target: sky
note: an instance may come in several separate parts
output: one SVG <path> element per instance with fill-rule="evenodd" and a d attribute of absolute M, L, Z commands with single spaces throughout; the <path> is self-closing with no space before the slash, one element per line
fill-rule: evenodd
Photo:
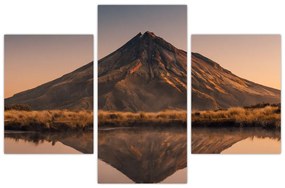
<path fill-rule="evenodd" d="M 166 40 L 178 48 L 186 51 L 187 47 L 187 6 L 183 5 L 99 5 L 98 12 L 98 58 L 101 59 L 116 50 L 140 32 L 143 34 L 144 32 L 149 31 L 154 32 L 154 34 Z"/>
<path fill-rule="evenodd" d="M 4 79 L 5 89 L 4 94 L 5 98 L 10 97 L 19 92 L 33 88 L 60 77 L 65 74 L 71 72 L 80 67 L 93 61 L 93 35 L 5 35 L 4 42 L 5 40 L 4 53 L 4 68 L 5 72 Z"/>
<path fill-rule="evenodd" d="M 192 52 L 197 52 L 218 63 L 224 68 L 229 70 L 235 75 L 260 84 L 278 89 L 282 88 L 281 87 L 281 35 L 192 35 L 192 46 L 191 48 Z"/>

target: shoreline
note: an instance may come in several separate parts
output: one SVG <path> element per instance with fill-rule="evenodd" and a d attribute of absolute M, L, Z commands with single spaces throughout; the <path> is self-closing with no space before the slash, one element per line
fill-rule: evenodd
<path fill-rule="evenodd" d="M 276 126 L 276 123 L 278 122 L 267 122 L 263 123 L 257 122 L 238 122 L 234 120 L 227 120 L 223 121 L 192 121 L 192 125 L 190 125 L 194 128 L 204 128 L 202 127 L 209 128 L 260 128 L 272 130 L 274 129 L 279 130 L 281 130 L 281 126 Z"/>
<path fill-rule="evenodd" d="M 100 110 L 98 113 L 98 127 L 107 127 L 111 128 L 120 127 L 172 127 L 187 127 L 187 112 L 183 110 L 171 110 L 156 112 L 132 112 L 110 111 L 104 111 Z"/>
<path fill-rule="evenodd" d="M 192 127 L 259 127 L 269 129 L 281 129 L 281 107 L 274 105 L 265 105 L 267 106 L 249 107 L 234 107 L 226 109 L 220 110 L 195 111 L 191 114 L 192 120 Z"/>
<path fill-rule="evenodd" d="M 77 131 L 93 131 L 93 111 L 80 111 L 58 110 L 51 110 L 35 111 L 13 110 L 8 110 L 4 112 L 4 131 L 25 131 L 48 132 L 62 132 L 66 131 L 70 132 Z"/>
<path fill-rule="evenodd" d="M 103 128 L 124 128 L 122 127 L 129 128 L 137 128 L 141 127 L 148 128 L 146 127 L 159 128 L 169 128 L 173 127 L 182 128 L 187 128 L 187 122 L 179 120 L 174 120 L 172 121 L 165 122 L 153 121 L 127 121 L 121 122 L 117 121 L 111 122 L 100 122 L 98 125 L 98 129 Z"/>
<path fill-rule="evenodd" d="M 93 131 L 93 123 L 92 125 L 88 125 L 84 127 L 71 127 L 68 125 L 62 123 L 56 124 L 54 124 L 47 128 L 44 124 L 36 124 L 24 125 L 12 123 L 7 125 L 5 122 L 4 131 L 7 132 L 5 131 L 22 132 L 62 132 L 88 132 Z"/>

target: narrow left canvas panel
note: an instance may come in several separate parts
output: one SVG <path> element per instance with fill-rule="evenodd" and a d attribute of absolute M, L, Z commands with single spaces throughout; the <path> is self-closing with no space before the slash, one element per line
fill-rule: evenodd
<path fill-rule="evenodd" d="M 5 109 L 4 116 L 5 123 L 4 149 L 6 154 L 70 154 L 93 153 L 93 35 L 5 35 L 4 53 L 5 57 L 4 68 L 5 73 L 4 80 Z"/>

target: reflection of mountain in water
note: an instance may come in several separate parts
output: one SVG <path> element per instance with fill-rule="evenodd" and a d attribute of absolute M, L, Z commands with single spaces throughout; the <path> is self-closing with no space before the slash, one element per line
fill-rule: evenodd
<path fill-rule="evenodd" d="M 280 140 L 280 131 L 276 130 L 268 130 L 260 128 L 193 128 L 192 126 L 192 153 L 195 154 L 201 153 L 208 154 L 218 154 L 230 147 L 234 144 L 240 141 L 251 137 L 268 138 L 276 139 Z"/>
<path fill-rule="evenodd" d="M 130 129 L 121 129 L 99 130 L 99 145 L 98 150 L 99 154 L 99 158 L 119 170 L 135 182 L 140 183 L 155 183 L 163 180 L 178 170 L 187 167 L 187 147 L 186 143 L 187 133 L 186 129 L 162 129 L 164 130 L 156 129 L 138 129 L 132 128 Z"/>
<path fill-rule="evenodd" d="M 46 141 L 54 143 L 56 142 L 60 142 L 65 145 L 69 146 L 83 153 L 93 153 L 93 136 L 92 132 L 88 132 L 84 133 L 83 132 L 77 133 L 37 133 L 32 132 L 26 133 L 28 132 L 20 133 L 9 132 L 5 133 L 5 138 L 11 138 L 16 140 L 23 140 L 37 144 L 39 144 L 43 141 Z"/>

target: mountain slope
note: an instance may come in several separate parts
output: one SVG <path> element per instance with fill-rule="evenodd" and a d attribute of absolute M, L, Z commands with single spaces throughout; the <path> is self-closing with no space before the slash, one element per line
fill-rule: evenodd
<path fill-rule="evenodd" d="M 75 110 L 84 109 L 93 109 L 93 62 L 92 62 L 78 69 L 59 78 L 29 90 L 21 92 L 9 98 L 5 99 L 5 106 L 16 104 L 26 104 L 30 106 L 34 110 L 59 109 L 71 109 Z"/>
<path fill-rule="evenodd" d="M 180 50 L 151 32 L 146 32 L 143 34 L 139 33 L 119 49 L 99 61 L 98 68 L 98 101 L 99 109 L 107 110 L 130 111 L 158 111 L 168 109 L 186 109 L 187 103 L 187 64 L 186 66 L 187 55 L 185 51 Z"/>
<path fill-rule="evenodd" d="M 275 89 L 258 84 L 239 77 L 235 75 L 229 71 L 223 68 L 215 62 L 197 53 L 192 53 L 192 76 L 191 74 L 192 82 L 192 110 L 203 110 L 214 109 L 227 108 L 237 106 L 245 106 L 252 105 L 260 103 L 280 103 L 280 90 Z"/>

